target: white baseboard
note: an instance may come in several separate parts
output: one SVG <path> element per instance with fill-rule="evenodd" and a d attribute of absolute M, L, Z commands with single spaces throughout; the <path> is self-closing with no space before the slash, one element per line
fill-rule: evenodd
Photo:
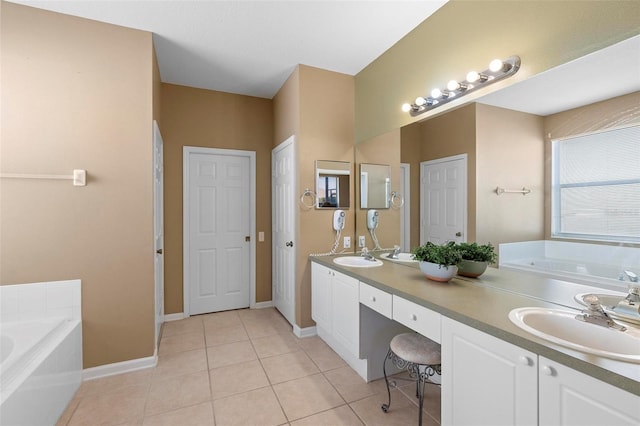
<path fill-rule="evenodd" d="M 297 337 L 302 338 L 309 337 L 317 335 L 317 331 L 316 326 L 301 328 L 297 325 L 293 325 L 293 332 Z"/>
<path fill-rule="evenodd" d="M 254 309 L 261 309 L 273 307 L 273 302 L 271 301 L 267 301 L 263 302 L 257 302 L 249 308 Z"/>
<path fill-rule="evenodd" d="M 157 355 L 136 359 L 115 363 L 84 369 L 82 373 L 83 381 L 91 380 L 134 371 L 155 367 L 157 364 Z"/>
<path fill-rule="evenodd" d="M 164 315 L 164 322 L 180 320 L 185 318 L 184 314 L 181 312 L 179 313 L 168 314 Z"/>

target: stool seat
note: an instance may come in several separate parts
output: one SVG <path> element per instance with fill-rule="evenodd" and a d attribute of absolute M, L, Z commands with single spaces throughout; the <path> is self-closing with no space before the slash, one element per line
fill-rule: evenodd
<path fill-rule="evenodd" d="M 425 337 L 416 333 L 404 333 L 395 336 L 390 343 L 390 349 L 399 357 L 409 362 L 422 365 L 436 365 L 441 363 L 441 358 L 440 345 Z"/>

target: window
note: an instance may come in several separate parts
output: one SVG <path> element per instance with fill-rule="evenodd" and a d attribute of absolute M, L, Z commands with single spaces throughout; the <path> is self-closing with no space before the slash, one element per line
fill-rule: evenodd
<path fill-rule="evenodd" d="M 640 242 L 640 125 L 625 128 L 600 132 L 561 140 L 552 141 L 552 236 L 559 237 L 596 240 Z"/>

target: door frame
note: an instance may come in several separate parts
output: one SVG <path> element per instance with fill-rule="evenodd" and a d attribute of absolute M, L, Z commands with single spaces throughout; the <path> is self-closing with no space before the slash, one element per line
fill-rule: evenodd
<path fill-rule="evenodd" d="M 163 139 L 157 121 L 153 119 L 153 172 L 154 238 L 154 305 L 155 309 L 154 328 L 154 336 L 155 334 L 154 346 L 156 351 L 158 350 L 160 341 L 160 331 L 164 318 L 164 256 L 163 252 L 164 248 L 164 200 L 163 151 Z M 162 225 L 160 242 L 159 242 L 156 233 L 158 225 Z M 156 153 L 159 145 L 160 151 L 160 165 L 156 163 L 157 158 Z M 157 184 L 157 174 L 160 173 L 160 188 Z M 157 262 L 161 262 L 159 274 Z"/>
<path fill-rule="evenodd" d="M 400 209 L 401 214 L 400 217 L 400 242 L 401 250 L 407 252 L 411 251 L 411 222 L 410 218 L 411 208 L 410 169 L 410 163 L 400 163 L 400 192 L 402 199 L 402 205 Z"/>
<path fill-rule="evenodd" d="M 187 146 L 183 146 L 183 258 L 183 315 L 185 318 L 190 316 L 190 299 L 189 250 L 190 244 L 189 231 L 190 227 L 189 202 L 188 196 L 189 188 L 189 158 L 190 154 L 204 154 L 224 156 L 235 156 L 248 157 L 250 164 L 249 190 L 250 194 L 250 225 L 249 223 L 250 247 L 249 253 L 250 261 L 250 298 L 249 302 L 250 308 L 255 307 L 256 303 L 256 152 L 252 151 L 212 148 Z"/>
<path fill-rule="evenodd" d="M 463 160 L 464 170 L 464 189 L 463 206 L 464 210 L 463 219 L 463 241 L 467 242 L 468 206 L 468 153 L 462 154 L 420 162 L 420 220 L 419 225 L 420 241 L 420 245 L 427 243 L 423 239 L 424 231 L 423 233 L 422 224 L 426 213 L 424 210 L 424 195 L 426 186 L 425 177 L 425 171 L 426 167 L 437 164 L 442 163 L 460 160 Z"/>
<path fill-rule="evenodd" d="M 271 187 L 272 209 L 272 302 L 275 307 L 275 287 L 273 277 L 277 262 L 276 253 L 277 255 L 276 242 L 273 233 L 276 228 L 274 223 L 276 219 L 275 209 L 279 207 L 275 203 L 274 199 L 275 195 L 274 187 L 275 183 L 273 172 L 274 161 L 276 153 L 291 145 L 293 160 L 292 164 L 293 182 L 293 195 L 297 194 L 297 174 L 298 170 L 296 161 L 297 155 L 296 136 L 292 135 L 272 149 L 271 155 L 272 177 Z M 294 253 L 293 272 L 293 298 L 294 302 L 292 324 L 295 329 L 296 325 L 296 313 L 297 297 L 298 293 L 296 288 L 297 266 L 297 238 L 299 217 L 295 212 L 295 202 L 293 215 L 294 221 L 294 239 L 295 243 L 292 249 Z"/>

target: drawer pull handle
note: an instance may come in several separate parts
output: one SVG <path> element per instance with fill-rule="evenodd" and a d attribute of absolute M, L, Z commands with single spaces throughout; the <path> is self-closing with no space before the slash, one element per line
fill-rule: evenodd
<path fill-rule="evenodd" d="M 371 296 L 371 300 L 372 302 L 376 302 L 376 297 L 375 296 Z"/>
<path fill-rule="evenodd" d="M 531 361 L 529 357 L 522 355 L 524 356 L 520 356 L 519 359 L 520 364 L 527 366 L 531 365 Z"/>
<path fill-rule="evenodd" d="M 553 368 L 545 365 L 542 368 L 543 373 L 548 376 L 554 376 L 555 374 L 555 372 Z"/>
<path fill-rule="evenodd" d="M 415 314 L 411 314 L 410 317 L 411 320 L 416 321 L 417 321 L 417 315 Z"/>

